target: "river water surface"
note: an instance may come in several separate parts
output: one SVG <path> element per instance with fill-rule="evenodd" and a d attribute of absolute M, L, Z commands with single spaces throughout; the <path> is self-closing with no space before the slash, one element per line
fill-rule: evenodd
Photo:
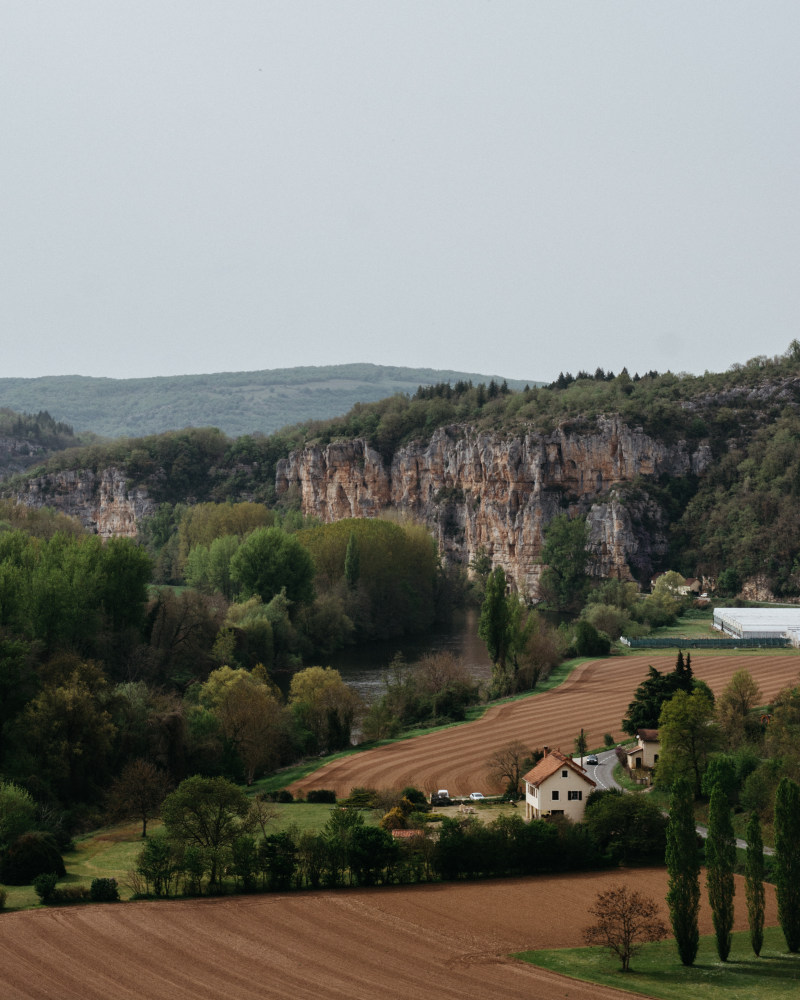
<path fill-rule="evenodd" d="M 376 701 L 384 692 L 384 677 L 392 660 L 399 651 L 408 663 L 412 663 L 428 654 L 445 651 L 463 659 L 471 675 L 477 679 L 487 681 L 491 680 L 491 665 L 485 645 L 478 635 L 479 611 L 472 608 L 454 613 L 453 621 L 447 626 L 417 636 L 373 643 L 339 652 L 327 660 L 325 664 L 339 671 L 343 679 L 369 703 Z"/>

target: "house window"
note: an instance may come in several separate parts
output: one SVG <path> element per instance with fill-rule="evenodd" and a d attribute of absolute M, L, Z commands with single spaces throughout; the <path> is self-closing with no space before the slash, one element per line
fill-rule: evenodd
<path fill-rule="evenodd" d="M 559 799 L 559 791 L 557 790 L 553 790 L 552 793 L 552 798 L 554 801 Z"/>
<path fill-rule="evenodd" d="M 573 800 L 582 801 L 582 790 L 568 790 L 568 800 Z"/>
<path fill-rule="evenodd" d="M 562 778 L 564 778 L 568 777 L 568 772 L 565 768 L 565 770 L 562 770 L 561 774 Z"/>

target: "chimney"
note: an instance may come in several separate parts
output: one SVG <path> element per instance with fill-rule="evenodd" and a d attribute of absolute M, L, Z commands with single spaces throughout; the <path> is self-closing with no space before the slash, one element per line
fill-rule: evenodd
<path fill-rule="evenodd" d="M 549 755 L 550 751 L 550 747 L 546 745 L 543 748 L 544 754 L 544 758 L 545 758 Z"/>

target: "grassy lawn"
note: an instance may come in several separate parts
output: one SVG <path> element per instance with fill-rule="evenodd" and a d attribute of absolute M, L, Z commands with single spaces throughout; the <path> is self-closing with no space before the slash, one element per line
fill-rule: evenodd
<path fill-rule="evenodd" d="M 786 953 L 785 941 L 779 928 L 767 928 L 765 932 L 765 942 L 760 959 L 753 956 L 747 931 L 734 934 L 731 955 L 727 963 L 719 963 L 713 936 L 701 938 L 697 961 L 692 968 L 681 965 L 674 942 L 670 940 L 648 945 L 632 960 L 632 971 L 626 974 L 620 971 L 618 961 L 599 947 L 572 949 L 522 952 L 514 957 L 571 977 L 664 1000 L 751 1000 L 755 995 L 761 1000 L 785 1000 L 797 997 L 800 990 L 800 956 Z"/>
<path fill-rule="evenodd" d="M 75 839 L 75 850 L 63 854 L 67 875 L 58 885 L 83 885 L 89 888 L 94 878 L 116 878 L 123 901 L 131 897 L 131 892 L 125 884 L 128 872 L 135 868 L 138 855 L 142 848 L 141 823 L 135 822 L 106 827 Z M 276 803 L 271 805 L 275 815 L 268 828 L 268 832 L 278 832 L 294 826 L 301 832 L 322 830 L 333 808 L 330 804 Z M 32 886 L 7 886 L 6 910 L 28 909 L 41 904 Z M 377 824 L 379 818 L 371 811 L 364 811 L 364 820 L 369 825 Z M 162 825 L 158 820 L 148 823 L 148 834 L 158 831 Z"/>

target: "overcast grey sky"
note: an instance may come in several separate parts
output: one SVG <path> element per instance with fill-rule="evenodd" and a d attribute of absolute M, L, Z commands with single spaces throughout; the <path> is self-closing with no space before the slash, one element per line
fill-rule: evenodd
<path fill-rule="evenodd" d="M 718 371 L 760 353 L 780 354 L 800 331 L 800 185 L 800 4 L 795 0 L 688 2 L 353 0 L 135 0 L 4 0 L 0 9 L 0 321 L 3 376 L 79 374 L 125 377 L 355 362 L 450 368 L 541 380 L 578 369 Z"/>

